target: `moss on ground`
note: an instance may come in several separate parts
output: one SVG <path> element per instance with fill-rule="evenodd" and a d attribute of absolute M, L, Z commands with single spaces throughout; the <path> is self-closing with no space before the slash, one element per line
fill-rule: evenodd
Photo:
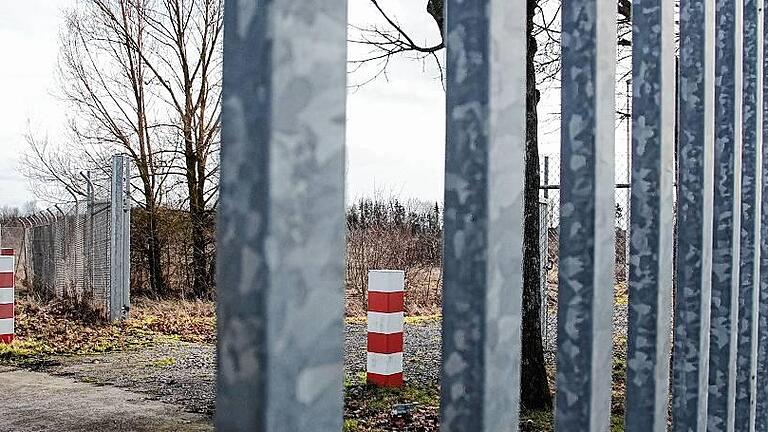
<path fill-rule="evenodd" d="M 343 425 L 343 432 L 356 432 L 360 431 L 359 421 L 352 419 L 345 419 Z"/>
<path fill-rule="evenodd" d="M 172 357 L 165 357 L 155 361 L 152 363 L 154 367 L 159 367 L 159 368 L 172 366 L 176 364 L 176 359 Z"/>

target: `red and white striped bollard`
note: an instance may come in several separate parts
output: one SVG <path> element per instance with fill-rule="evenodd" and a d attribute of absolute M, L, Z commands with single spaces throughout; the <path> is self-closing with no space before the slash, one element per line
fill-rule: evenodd
<path fill-rule="evenodd" d="M 403 338 L 404 316 L 404 272 L 393 270 L 371 270 L 368 276 L 368 313 L 367 381 L 378 386 L 391 387 L 399 387 L 403 385 Z"/>
<path fill-rule="evenodd" d="M 15 285 L 15 261 L 13 249 L 0 249 L 0 343 L 12 343 L 15 331 L 14 326 L 14 311 L 15 295 L 14 291 Z"/>

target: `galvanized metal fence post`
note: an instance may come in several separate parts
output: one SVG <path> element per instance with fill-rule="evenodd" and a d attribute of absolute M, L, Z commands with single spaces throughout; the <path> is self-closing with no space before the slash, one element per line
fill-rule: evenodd
<path fill-rule="evenodd" d="M 445 194 L 444 251 L 443 342 L 441 430 L 489 432 L 518 430 L 522 279 L 522 247 L 526 90 L 526 4 L 524 0 L 481 0 L 477 1 L 449 0 L 447 4 L 447 132 Z"/>
<path fill-rule="evenodd" d="M 94 217 L 95 195 L 94 186 L 92 182 L 90 172 L 83 174 L 86 184 L 87 205 L 85 217 L 85 225 L 83 241 L 85 252 L 85 259 L 86 263 L 85 270 L 85 285 L 88 295 L 94 296 L 94 281 L 95 269 L 94 271 L 95 262 L 94 258 L 95 254 L 95 236 Z"/>
<path fill-rule="evenodd" d="M 112 167 L 110 241 L 110 269 L 109 320 L 117 320 L 127 318 L 130 307 L 130 209 L 131 205 L 130 198 L 130 158 L 126 155 L 115 155 L 112 159 Z"/>
<path fill-rule="evenodd" d="M 672 0 L 637 0 L 633 5 L 633 45 L 643 48 L 633 51 L 632 81 L 633 85 L 632 117 L 631 210 L 627 233 L 632 233 L 628 258 L 629 271 L 628 338 L 625 423 L 627 432 L 662 432 L 667 430 L 671 336 L 673 217 L 674 137 L 675 125 L 674 5 Z"/>
<path fill-rule="evenodd" d="M 679 118 L 677 206 L 677 234 L 675 275 L 676 287 L 674 306 L 674 348 L 672 382 L 672 430 L 676 432 L 706 431 L 707 412 L 712 255 L 712 232 L 714 129 L 714 0 L 680 0 Z"/>
<path fill-rule="evenodd" d="M 742 53 L 741 49 L 742 9 L 742 0 L 716 0 L 715 98 L 717 102 L 715 114 L 714 191 L 713 210 L 713 226 L 712 303 L 711 309 L 708 414 L 708 429 L 714 431 L 734 431 L 736 368 L 736 358 L 740 241 L 741 175 L 741 131 Z"/>
<path fill-rule="evenodd" d="M 561 432 L 604 431 L 609 429 L 611 376 L 608 372 L 612 366 L 612 319 L 615 258 L 614 243 L 615 238 L 614 140 L 616 5 L 610 0 L 564 0 L 562 10 L 562 40 L 561 167 L 559 267 L 557 391 L 555 418 L 556 430 Z"/>
<path fill-rule="evenodd" d="M 761 196 L 758 202 L 760 210 L 759 269 L 758 276 L 759 298 L 757 340 L 758 348 L 756 360 L 756 398 L 755 431 L 760 432 L 768 432 L 768 191 L 768 147 L 768 117 L 765 113 L 768 108 L 768 79 L 768 57 L 765 47 L 768 14 L 762 2 L 762 19 L 759 23 L 759 33 L 762 37 L 764 43 L 762 48 L 758 52 L 760 60 L 758 78 L 758 85 L 762 90 L 757 106 L 763 108 L 757 110 L 759 130 L 758 135 L 761 140 L 762 147 L 759 154 L 759 180 L 761 184 Z"/>
<path fill-rule="evenodd" d="M 549 253 L 549 211 L 548 213 L 549 206 L 547 201 L 541 201 L 539 207 L 540 216 L 539 219 L 539 233 L 540 284 L 541 301 L 540 306 L 540 325 L 542 341 L 545 351 L 548 343 L 549 328 L 548 291 Z"/>
<path fill-rule="evenodd" d="M 216 422 L 218 430 L 235 431 L 302 432 L 337 431 L 342 429 L 343 309 L 345 219 L 344 214 L 344 148 L 347 0 L 230 0 L 225 3 L 221 172 L 221 192 L 218 231 L 218 384 Z"/>
<path fill-rule="evenodd" d="M 759 201 L 761 193 L 758 165 L 761 149 L 760 128 L 757 113 L 762 107 L 758 104 L 762 90 L 758 85 L 758 76 L 761 71 L 759 60 L 759 52 L 762 48 L 762 36 L 759 32 L 760 11 L 757 0 L 743 0 L 743 71 L 742 132 L 742 169 L 735 174 L 741 176 L 740 250 L 738 309 L 738 335 L 736 365 L 735 431 L 752 431 L 755 424 L 755 417 L 757 337 L 757 318 L 759 286 L 759 246 L 760 234 Z"/>

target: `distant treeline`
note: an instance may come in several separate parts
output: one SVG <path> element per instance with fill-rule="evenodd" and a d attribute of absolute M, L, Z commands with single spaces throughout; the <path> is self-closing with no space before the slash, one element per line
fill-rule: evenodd
<path fill-rule="evenodd" d="M 362 198 L 347 209 L 347 226 L 349 230 L 366 229 L 374 227 L 409 228 L 413 234 L 433 234 L 442 232 L 442 210 L 438 203 L 431 204 L 423 201 L 411 200 L 404 203 L 396 198 L 386 200 Z"/>

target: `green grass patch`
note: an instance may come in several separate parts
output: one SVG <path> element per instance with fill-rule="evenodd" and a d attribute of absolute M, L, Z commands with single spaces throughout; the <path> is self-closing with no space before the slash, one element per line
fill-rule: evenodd
<path fill-rule="evenodd" d="M 10 344 L 0 344 L 0 361 L 10 361 L 18 359 L 26 359 L 34 357 L 38 353 L 42 352 L 45 348 L 39 341 L 25 341 L 17 339 Z"/>
<path fill-rule="evenodd" d="M 549 410 L 522 410 L 520 414 L 520 432 L 547 431 L 545 432 L 554 431 L 554 420 L 553 411 Z"/>
<path fill-rule="evenodd" d="M 438 431 L 439 425 L 439 408 L 440 399 L 439 388 L 435 385 L 428 386 L 413 384 L 407 384 L 400 388 L 382 388 L 366 383 L 364 377 L 351 377 L 345 381 L 345 432 L 347 425 L 354 425 L 354 429 L 349 430 L 362 432 L 377 431 L 402 430 L 393 421 L 391 413 L 393 406 L 401 404 L 415 404 L 411 409 L 411 420 L 409 424 L 414 430 L 427 431 Z"/>
<path fill-rule="evenodd" d="M 614 301 L 616 305 L 628 305 L 628 290 L 626 282 L 618 282 L 614 287 Z"/>
<path fill-rule="evenodd" d="M 162 368 L 172 366 L 176 364 L 176 359 L 172 357 L 164 357 L 153 362 L 152 365 L 155 367 Z"/>
<path fill-rule="evenodd" d="M 356 432 L 360 430 L 360 428 L 359 421 L 354 419 L 345 419 L 343 425 L 343 432 Z"/>
<path fill-rule="evenodd" d="M 624 427 L 624 420 L 622 415 L 612 415 L 611 418 L 611 432 L 624 432 L 625 428 Z"/>
<path fill-rule="evenodd" d="M 554 432 L 554 412 L 550 410 L 522 410 L 520 414 L 520 432 Z M 611 415 L 611 432 L 624 432 L 624 421 L 622 415 Z"/>

